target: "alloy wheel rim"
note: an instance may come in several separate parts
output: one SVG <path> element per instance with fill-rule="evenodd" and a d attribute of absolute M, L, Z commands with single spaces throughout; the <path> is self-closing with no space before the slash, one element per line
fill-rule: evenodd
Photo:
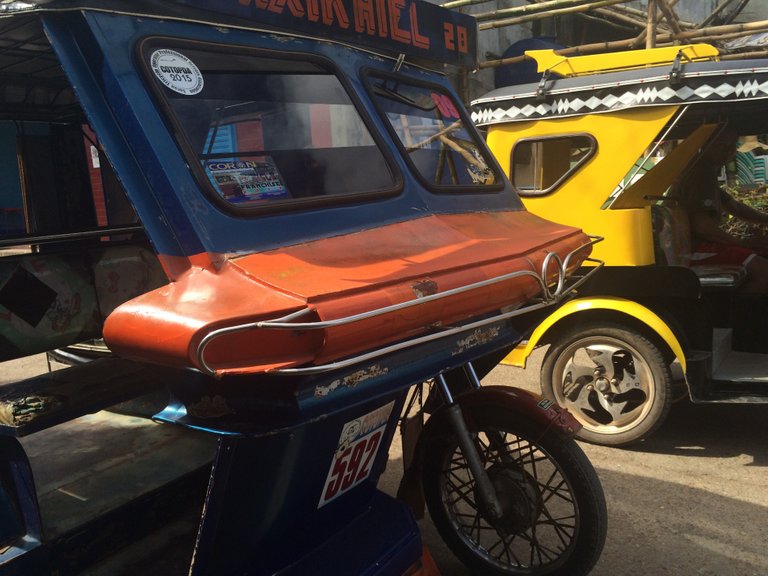
<path fill-rule="evenodd" d="M 623 341 L 609 337 L 595 336 L 581 339 L 568 346 L 558 358 L 553 371 L 553 389 L 557 403 L 569 409 L 587 431 L 603 434 L 616 434 L 626 432 L 641 424 L 647 416 L 655 399 L 654 377 L 650 366 L 636 349 Z"/>

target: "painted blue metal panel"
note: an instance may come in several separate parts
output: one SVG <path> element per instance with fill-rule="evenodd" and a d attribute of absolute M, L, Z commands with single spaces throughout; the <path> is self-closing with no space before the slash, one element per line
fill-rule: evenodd
<path fill-rule="evenodd" d="M 427 192 L 416 182 L 392 143 L 388 144 L 397 170 L 404 175 L 401 194 L 362 204 L 327 205 L 321 208 L 247 217 L 224 212 L 207 198 L 190 171 L 188 165 L 138 68 L 136 44 L 146 37 L 165 37 L 231 44 L 298 54 L 312 54 L 322 57 L 345 78 L 375 130 L 383 134 L 387 131 L 366 93 L 359 75 L 364 68 L 391 71 L 395 62 L 330 42 L 242 30 L 229 30 L 196 24 L 145 19 L 102 13 L 86 13 L 85 16 L 56 14 L 45 17 L 46 28 L 69 76 L 72 80 L 109 157 L 159 252 L 166 255 L 189 255 L 206 251 L 212 253 L 236 253 L 251 252 L 359 230 L 418 217 L 430 212 L 456 212 L 501 210 L 520 205 L 506 183 L 502 192 L 439 195 Z M 404 66 L 401 72 L 415 79 L 436 83 L 452 93 L 451 85 L 443 76 L 421 69 Z"/>
<path fill-rule="evenodd" d="M 362 2 L 358 0 L 335 0 L 331 2 L 314 0 L 295 0 L 281 3 L 275 2 L 240 0 L 226 0 L 213 3 L 209 0 L 178 0 L 182 3 L 199 8 L 237 16 L 252 21 L 264 23 L 296 32 L 332 37 L 339 40 L 351 41 L 358 45 L 456 65 L 476 66 L 477 25 L 473 17 L 444 9 L 435 4 L 413 0 L 402 0 L 398 2 Z"/>
<path fill-rule="evenodd" d="M 18 576 L 30 574 L 42 574 L 46 572 L 48 553 L 41 544 L 42 534 L 42 527 L 39 508 L 29 461 L 18 439 L 7 437 L 0 437 L 0 500 L 3 504 L 0 514 L 0 520 L 3 524 L 0 543 L 0 572 L 9 576 Z"/>
<path fill-rule="evenodd" d="M 146 2 L 118 0 L 31 0 L 24 2 L 0 2 L 0 13 L 26 12 L 42 9 L 48 11 L 91 9 L 110 12 L 138 13 L 163 17 L 228 25 L 273 27 L 297 34 L 308 34 L 317 37 L 330 37 L 381 52 L 397 55 L 402 53 L 408 56 L 434 62 L 475 67 L 477 63 L 477 26 L 474 17 L 443 8 L 435 3 L 419 0 L 377 1 L 345 0 L 296 0 L 278 2 L 265 0 L 157 0 Z"/>
<path fill-rule="evenodd" d="M 97 134 L 115 170 L 143 223 L 152 242 L 159 253 L 177 255 L 201 253 L 204 249 L 183 210 L 179 210 L 177 201 L 157 191 L 172 189 L 167 175 L 162 170 L 148 173 L 144 168 L 148 144 L 141 131 L 120 123 L 120 113 L 128 108 L 126 97 L 116 85 L 116 80 L 106 65 L 103 53 L 95 42 L 82 16 L 74 14 L 43 16 L 44 25 L 62 65 L 70 79 L 92 127 Z M 124 50 L 128 50 L 129 44 L 123 44 Z M 161 122 L 155 115 L 154 122 Z"/>

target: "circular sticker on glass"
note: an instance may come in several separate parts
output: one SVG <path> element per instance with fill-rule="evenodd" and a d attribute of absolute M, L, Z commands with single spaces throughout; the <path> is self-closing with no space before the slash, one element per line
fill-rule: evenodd
<path fill-rule="evenodd" d="M 161 49 L 154 52 L 151 56 L 150 64 L 155 76 L 168 88 L 182 95 L 196 95 L 202 91 L 204 84 L 203 77 L 199 69 L 189 58 L 178 52 L 168 49 Z"/>

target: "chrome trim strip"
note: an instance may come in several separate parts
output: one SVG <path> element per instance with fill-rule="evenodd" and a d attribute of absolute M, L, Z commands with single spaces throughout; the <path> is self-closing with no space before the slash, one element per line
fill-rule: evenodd
<path fill-rule="evenodd" d="M 291 322 L 312 312 L 309 307 L 276 319 L 246 323 L 212 330 L 198 344 L 195 355 L 198 364 L 206 374 L 215 376 L 217 371 L 205 362 L 204 355 L 206 347 L 216 338 L 223 335 L 260 328 L 295 330 L 313 330 L 339 326 L 397 311 L 523 276 L 531 276 L 540 283 L 542 295 L 542 303 L 529 308 L 524 308 L 458 327 L 448 329 L 443 332 L 420 337 L 376 350 L 350 359 L 327 365 L 304 368 L 278 370 L 271 373 L 292 374 L 305 374 L 328 370 L 343 367 L 391 352 L 419 344 L 501 320 L 552 304 L 572 291 L 585 280 L 586 276 L 565 289 L 565 281 L 571 260 L 575 255 L 603 239 L 597 236 L 590 236 L 590 240 L 573 250 L 563 260 L 555 253 L 549 252 L 542 263 L 542 271 L 538 274 L 529 270 L 517 271 L 452 289 L 436 294 L 333 320 L 310 322 Z M 548 273 L 553 260 L 556 264 L 556 281 L 548 282 Z M 599 263 L 596 268 L 602 267 L 602 262 L 587 257 L 586 261 Z"/>

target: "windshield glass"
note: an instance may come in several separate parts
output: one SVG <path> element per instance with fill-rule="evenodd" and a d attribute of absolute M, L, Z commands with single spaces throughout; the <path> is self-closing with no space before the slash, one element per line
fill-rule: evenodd
<path fill-rule="evenodd" d="M 219 199 L 236 208 L 290 203 L 297 199 L 346 196 L 393 190 L 397 181 L 339 79 L 322 65 L 304 60 L 268 57 L 246 52 L 219 52 L 215 48 L 163 47 L 154 42 L 144 49 L 150 77 L 161 93 L 174 121 L 194 159 L 204 184 Z"/>
<path fill-rule="evenodd" d="M 484 147 L 478 140 L 474 132 L 468 130 L 459 112 L 459 107 L 448 93 L 437 87 L 412 84 L 400 78 L 371 77 L 369 85 L 378 106 L 388 121 L 417 172 L 429 184 L 437 188 L 460 187 L 485 187 L 499 183 L 500 179 L 491 167 Z"/>

